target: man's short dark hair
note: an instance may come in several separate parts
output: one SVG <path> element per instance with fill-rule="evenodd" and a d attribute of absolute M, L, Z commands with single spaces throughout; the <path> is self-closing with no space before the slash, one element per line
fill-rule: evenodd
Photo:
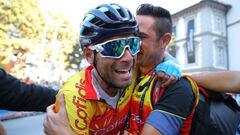
<path fill-rule="evenodd" d="M 168 33 L 172 33 L 172 23 L 171 16 L 169 11 L 159 6 L 154 6 L 151 4 L 141 4 L 137 9 L 137 15 L 143 15 L 150 16 L 154 17 L 155 21 L 155 31 L 159 39 L 164 35 L 162 34 Z"/>

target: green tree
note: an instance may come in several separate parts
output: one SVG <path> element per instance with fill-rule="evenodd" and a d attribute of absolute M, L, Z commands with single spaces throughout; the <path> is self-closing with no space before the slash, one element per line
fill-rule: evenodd
<path fill-rule="evenodd" d="M 38 0 L 0 0 L 0 62 L 0 66 L 3 67 L 9 63 L 10 55 L 14 55 L 18 57 L 19 61 L 23 61 L 21 67 L 24 68 L 25 55 L 31 53 L 37 50 L 40 45 L 44 52 L 40 60 L 46 61 L 50 58 L 58 64 L 56 66 L 60 65 L 63 67 L 67 67 L 69 63 L 67 60 L 68 54 L 73 51 L 73 45 L 76 44 L 76 33 L 71 25 L 69 21 L 62 16 L 50 13 L 44 14 L 39 7 Z M 49 23 L 47 18 L 50 18 L 52 23 Z"/>
<path fill-rule="evenodd" d="M 0 53 L 0 59 L 2 59 L 1 64 L 4 65 L 8 63 L 8 56 L 12 53 L 17 56 L 19 52 L 24 54 L 30 50 L 32 46 L 38 42 L 40 38 L 40 34 L 43 29 L 44 23 L 43 18 L 38 7 L 38 2 L 33 0 L 0 0 L 0 47 L 1 45 L 0 51 L 5 53 Z"/>

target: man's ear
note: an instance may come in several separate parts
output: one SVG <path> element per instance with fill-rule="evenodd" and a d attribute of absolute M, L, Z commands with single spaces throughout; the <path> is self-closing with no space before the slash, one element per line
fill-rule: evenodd
<path fill-rule="evenodd" d="M 171 34 L 169 33 L 165 33 L 162 38 L 162 43 L 163 41 L 164 48 L 170 43 L 171 39 Z"/>
<path fill-rule="evenodd" d="M 83 54 L 86 59 L 88 62 L 89 63 L 92 65 L 93 64 L 94 56 L 94 52 L 88 48 L 86 47 L 84 47 L 83 50 Z"/>

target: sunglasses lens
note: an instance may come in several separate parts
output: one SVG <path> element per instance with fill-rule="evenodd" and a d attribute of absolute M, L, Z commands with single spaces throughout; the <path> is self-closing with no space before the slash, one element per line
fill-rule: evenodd
<path fill-rule="evenodd" d="M 129 49 L 131 53 L 133 56 L 137 54 L 139 52 L 141 43 L 140 39 L 137 37 L 133 37 L 129 38 L 123 39 L 118 39 L 103 43 L 101 46 L 102 47 L 102 51 L 99 52 L 105 57 L 118 58 L 119 58 L 124 54 L 125 48 L 129 47 Z"/>
<path fill-rule="evenodd" d="M 139 38 L 130 38 L 129 41 L 128 45 L 129 45 L 131 53 L 133 56 L 137 54 L 140 50 L 140 48 L 141 42 Z"/>
<path fill-rule="evenodd" d="M 103 56 L 118 57 L 120 57 L 125 47 L 125 41 L 123 40 L 119 40 L 115 41 L 112 41 L 107 43 L 102 46 L 104 49 L 101 53 Z"/>

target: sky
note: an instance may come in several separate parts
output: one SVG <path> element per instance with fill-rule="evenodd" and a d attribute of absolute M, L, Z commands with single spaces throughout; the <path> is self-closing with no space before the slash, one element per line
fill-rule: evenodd
<path fill-rule="evenodd" d="M 83 18 L 84 14 L 85 13 L 90 9 L 95 7 L 100 4 L 105 3 L 116 3 L 128 8 L 134 14 L 136 10 L 139 5 L 143 3 L 151 3 L 151 4 L 160 6 L 169 10 L 171 14 L 175 13 L 181 10 L 199 2 L 201 0 L 40 0 L 41 8 L 42 6 L 43 10 L 48 10 L 52 11 L 56 13 L 62 14 L 67 18 L 71 20 L 73 24 L 79 24 Z"/>

